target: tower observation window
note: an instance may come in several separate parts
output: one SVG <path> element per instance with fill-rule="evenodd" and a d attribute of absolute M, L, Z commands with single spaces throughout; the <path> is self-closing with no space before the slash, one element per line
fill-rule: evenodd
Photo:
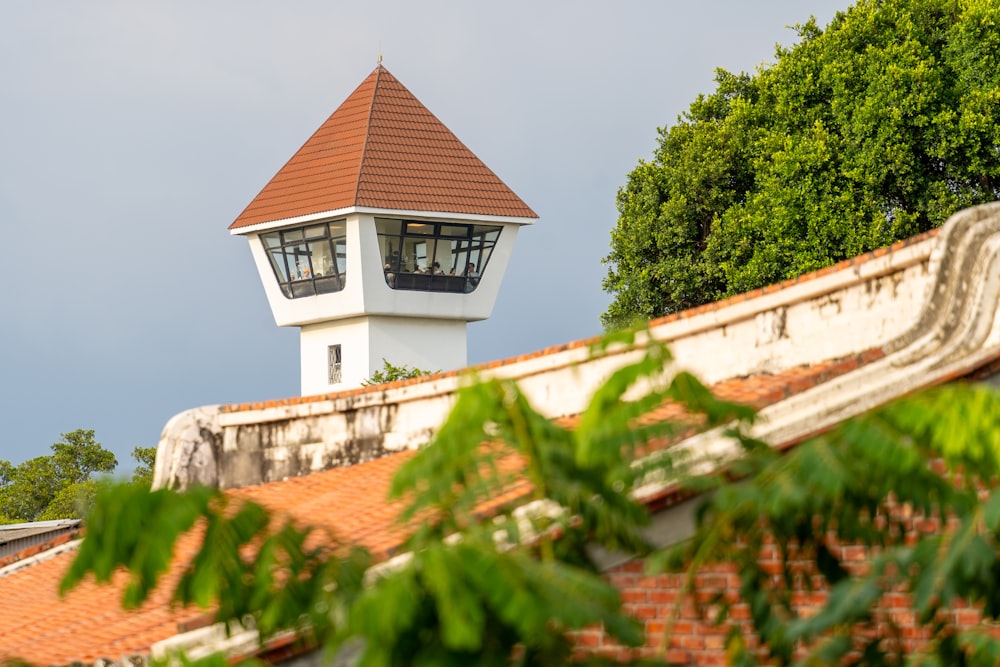
<path fill-rule="evenodd" d="M 500 234 L 501 226 L 383 219 L 376 219 L 375 223 L 386 282 L 391 289 L 442 292 L 469 293 L 477 288 Z"/>
<path fill-rule="evenodd" d="M 346 283 L 346 221 L 340 220 L 278 230 L 261 234 L 261 239 L 280 287 L 285 297 L 289 299 L 341 291 Z"/>

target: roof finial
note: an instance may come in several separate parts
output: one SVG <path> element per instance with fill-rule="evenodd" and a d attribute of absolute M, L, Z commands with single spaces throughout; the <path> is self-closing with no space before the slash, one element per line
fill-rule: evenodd
<path fill-rule="evenodd" d="M 382 42 L 383 41 L 379 40 L 379 47 L 377 59 L 377 63 L 380 67 L 382 64 L 383 57 L 382 54 Z"/>

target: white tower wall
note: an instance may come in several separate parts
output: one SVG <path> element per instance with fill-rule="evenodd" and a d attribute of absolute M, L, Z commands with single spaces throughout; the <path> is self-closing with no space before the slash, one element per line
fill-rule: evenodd
<path fill-rule="evenodd" d="M 303 395 L 319 394 L 356 387 L 383 367 L 383 358 L 398 367 L 403 365 L 428 371 L 450 370 L 464 367 L 467 363 L 466 322 L 434 318 L 375 316 L 363 316 L 344 320 L 335 320 L 302 326 L 300 339 L 301 391 Z M 340 383 L 330 383 L 330 347 L 340 345 Z"/>
<path fill-rule="evenodd" d="M 391 289 L 386 282 L 378 246 L 373 213 L 354 213 L 338 216 L 313 217 L 309 220 L 346 219 L 347 237 L 347 278 L 344 289 L 334 293 L 291 299 L 285 297 L 279 287 L 258 233 L 247 234 L 252 253 L 276 324 L 280 326 L 306 326 L 335 318 L 343 319 L 366 315 L 382 315 L 457 319 L 467 322 L 483 320 L 490 316 L 511 255 L 520 224 L 505 223 L 494 218 L 466 216 L 453 218 L 387 211 L 378 213 L 378 217 L 404 218 L 410 220 L 454 221 L 463 224 L 485 222 L 502 225 L 503 229 L 477 287 L 472 293 L 464 294 Z"/>
<path fill-rule="evenodd" d="M 346 221 L 346 280 L 342 291 L 288 299 L 281 291 L 259 234 L 280 226 L 270 225 L 246 234 L 276 323 L 280 326 L 300 326 L 301 391 L 305 395 L 352 389 L 383 367 L 383 359 L 396 366 L 407 366 L 430 371 L 458 369 L 467 365 L 466 323 L 487 318 L 491 313 L 522 221 L 513 222 L 480 216 L 431 216 L 414 212 L 354 210 L 282 222 L 281 227 L 296 226 L 324 220 Z M 459 293 L 393 289 L 387 284 L 375 226 L 375 217 L 470 224 L 485 223 L 502 225 L 502 230 L 474 292 Z M 340 344 L 341 356 L 339 381 L 331 383 L 329 347 Z"/>

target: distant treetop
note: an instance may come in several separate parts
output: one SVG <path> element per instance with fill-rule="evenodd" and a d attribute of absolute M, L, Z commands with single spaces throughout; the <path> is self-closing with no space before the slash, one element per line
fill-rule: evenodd
<path fill-rule="evenodd" d="M 941 225 L 956 210 L 1000 198 L 1000 4 L 995 0 L 861 0 L 821 30 L 813 20 L 795 27 L 800 41 L 790 48 L 778 47 L 775 62 L 750 75 L 717 70 L 715 92 L 699 96 L 673 126 L 659 129 L 659 143 L 651 161 L 641 160 L 618 193 L 619 220 L 612 236 L 604 288 L 615 298 L 601 319 L 608 328 L 656 317 L 800 275 Z"/>
<path fill-rule="evenodd" d="M 117 466 L 116 456 L 96 441 L 94 430 L 78 429 L 62 435 L 59 441 L 51 445 L 52 454 L 31 459 L 15 466 L 8 461 L 0 459 L 0 524 L 29 522 L 58 519 L 82 518 L 93 499 L 97 488 L 98 476 L 111 474 Z M 152 477 L 152 469 L 156 448 L 135 447 L 133 454 L 139 464 L 132 481 L 149 487 Z"/>

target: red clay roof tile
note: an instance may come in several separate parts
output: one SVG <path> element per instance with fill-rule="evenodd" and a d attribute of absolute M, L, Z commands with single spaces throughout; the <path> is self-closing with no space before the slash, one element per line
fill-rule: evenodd
<path fill-rule="evenodd" d="M 536 214 L 396 79 L 380 64 L 321 126 L 232 223 L 231 229 L 356 206 L 386 209 L 512 217 L 537 218 Z"/>

